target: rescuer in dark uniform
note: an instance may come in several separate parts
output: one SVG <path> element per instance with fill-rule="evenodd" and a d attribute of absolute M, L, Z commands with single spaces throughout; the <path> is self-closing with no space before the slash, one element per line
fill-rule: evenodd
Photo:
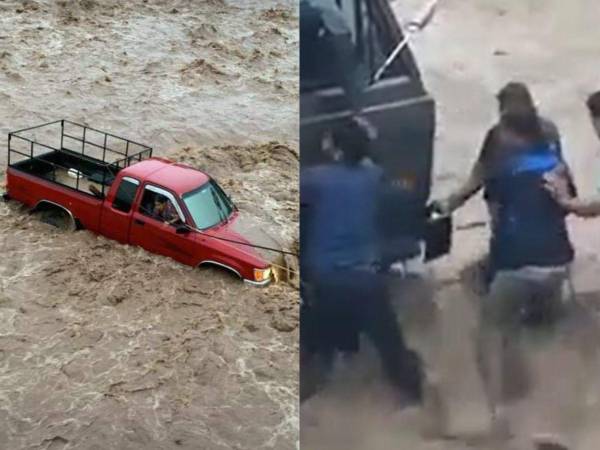
<path fill-rule="evenodd" d="M 333 130 L 333 142 L 341 152 L 341 159 L 305 169 L 301 173 L 301 263 L 303 278 L 311 288 L 310 305 L 301 322 L 301 337 L 304 343 L 313 346 L 313 352 L 323 360 L 326 371 L 337 353 L 351 354 L 358 351 L 358 336 L 362 332 L 372 341 L 380 356 L 387 378 L 400 392 L 404 401 L 419 402 L 422 397 L 423 374 L 420 360 L 415 352 L 407 348 L 395 313 L 390 303 L 385 279 L 377 273 L 380 251 L 377 217 L 384 172 L 376 165 L 363 163 L 368 155 L 369 141 L 366 130 L 357 121 L 349 121 Z"/>

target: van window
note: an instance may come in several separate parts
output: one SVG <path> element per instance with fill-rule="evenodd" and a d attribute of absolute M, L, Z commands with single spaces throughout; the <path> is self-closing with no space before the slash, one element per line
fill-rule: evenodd
<path fill-rule="evenodd" d="M 384 11 L 378 3 L 362 0 L 303 0 L 304 9 L 300 9 L 306 17 L 301 18 L 300 87 L 302 92 L 308 92 L 340 85 L 340 77 L 336 74 L 351 74 L 355 84 L 366 86 L 387 57 L 398 43 L 387 31 L 382 20 L 389 11 Z M 410 76 L 411 72 L 403 54 L 411 51 L 406 47 L 389 69 L 385 72 L 384 77 Z M 344 29 L 350 38 L 350 50 L 346 52 L 339 40 L 326 39 L 327 33 L 323 30 L 328 27 L 335 28 L 335 32 L 344 34 Z M 325 20 L 321 14 L 326 14 Z"/>

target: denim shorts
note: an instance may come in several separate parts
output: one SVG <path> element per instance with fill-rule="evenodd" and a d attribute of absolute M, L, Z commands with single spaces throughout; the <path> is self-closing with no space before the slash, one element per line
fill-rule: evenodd
<path fill-rule="evenodd" d="M 564 300 L 563 289 L 568 276 L 568 267 L 535 267 L 529 266 L 515 270 L 498 271 L 492 281 L 488 295 L 484 299 L 483 308 L 483 319 L 489 324 L 503 327 L 512 327 L 529 322 L 545 322 L 555 320 L 562 312 L 564 308 Z"/>

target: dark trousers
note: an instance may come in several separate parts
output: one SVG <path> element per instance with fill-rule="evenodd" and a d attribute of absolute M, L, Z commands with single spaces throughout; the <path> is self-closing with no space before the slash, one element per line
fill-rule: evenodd
<path fill-rule="evenodd" d="M 420 360 L 416 353 L 407 348 L 400 326 L 388 298 L 385 280 L 376 274 L 363 271 L 339 271 L 314 279 L 312 285 L 311 300 L 305 308 L 301 320 L 301 340 L 309 352 L 326 360 L 331 359 L 336 352 L 357 352 L 359 348 L 359 334 L 364 333 L 374 345 L 381 359 L 383 368 L 390 382 L 412 400 L 421 401 L 423 375 Z"/>

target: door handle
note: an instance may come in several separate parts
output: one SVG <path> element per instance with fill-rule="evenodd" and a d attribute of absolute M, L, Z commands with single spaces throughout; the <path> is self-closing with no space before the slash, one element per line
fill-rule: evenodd
<path fill-rule="evenodd" d="M 141 220 L 137 219 L 134 219 L 134 222 L 139 225 L 142 226 L 146 225 L 145 224 L 145 222 Z"/>

